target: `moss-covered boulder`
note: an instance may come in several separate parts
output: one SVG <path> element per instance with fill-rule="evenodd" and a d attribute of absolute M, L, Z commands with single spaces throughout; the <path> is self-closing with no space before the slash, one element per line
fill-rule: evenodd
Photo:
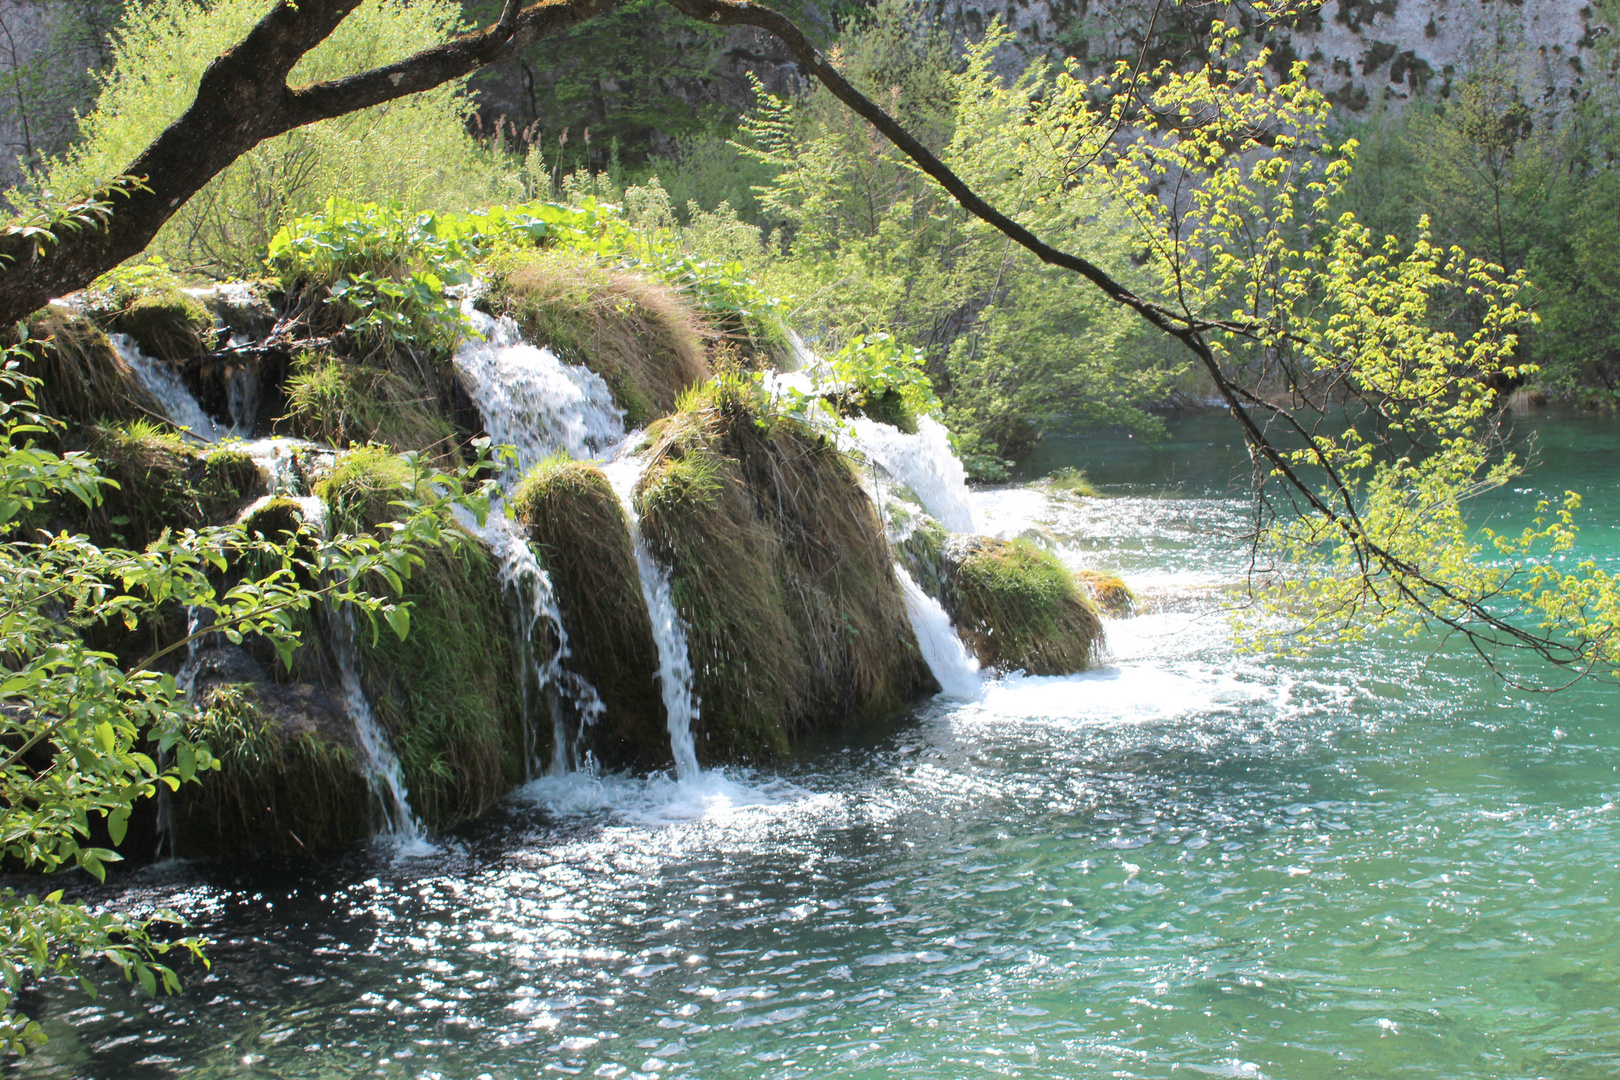
<path fill-rule="evenodd" d="M 1073 575 L 1054 554 L 1023 540 L 1006 540 L 975 536 L 952 536 L 941 550 L 945 587 L 941 598 L 962 640 L 983 666 L 1005 671 L 1022 670 L 1035 675 L 1057 675 L 1082 671 L 1092 663 L 1104 639 L 1101 619 Z"/>
<path fill-rule="evenodd" d="M 214 324 L 212 315 L 198 299 L 178 289 L 163 289 L 139 294 L 111 318 L 112 329 L 130 335 L 144 354 L 157 359 L 175 361 L 190 358 L 210 350 L 214 343 Z"/>
<path fill-rule="evenodd" d="M 445 529 L 461 539 L 456 545 L 423 549 L 422 561 L 392 598 L 411 605 L 410 631 L 403 641 L 388 628 L 359 627 L 361 672 L 373 709 L 401 763 L 413 809 L 427 828 L 439 830 L 483 813 L 529 773 L 529 754 L 547 749 L 528 745 L 536 736 L 549 734 L 549 722 L 532 731 L 525 722 L 518 656 L 496 566 L 485 548 L 447 519 Z M 392 504 L 415 481 L 411 468 L 378 448 L 366 447 L 341 455 L 317 493 L 326 500 L 334 530 L 363 532 L 398 516 Z"/>
<path fill-rule="evenodd" d="M 304 352 L 294 358 L 286 387 L 287 411 L 283 422 L 292 433 L 326 445 L 342 447 L 358 443 L 381 443 L 400 451 L 418 450 L 441 456 L 454 450 L 457 433 L 440 396 L 424 388 L 421 374 L 414 376 L 383 366 L 320 352 Z"/>
<path fill-rule="evenodd" d="M 507 257 L 493 266 L 489 302 L 495 312 L 512 316 L 523 330 L 526 340 L 548 348 L 566 362 L 584 365 L 604 379 L 632 428 L 671 411 L 682 392 L 708 378 L 698 317 L 671 288 L 640 275 L 604 269 L 587 257 L 572 253 L 544 252 Z"/>
<path fill-rule="evenodd" d="M 1121 578 L 1115 575 L 1094 571 L 1077 571 L 1074 576 L 1097 608 L 1104 614 L 1113 618 L 1125 618 L 1135 613 L 1137 602 L 1135 594 Z"/>
<path fill-rule="evenodd" d="M 786 751 L 795 737 L 891 711 L 918 693 L 930 680 L 908 622 L 891 555 L 876 513 L 850 461 L 823 437 L 791 418 L 775 413 L 746 378 L 721 378 L 686 399 L 679 411 L 649 433 L 654 439 L 636 495 L 646 539 L 670 570 L 677 604 L 690 629 L 690 650 L 702 715 L 695 734 L 699 758 L 707 763 L 767 758 Z"/>
<path fill-rule="evenodd" d="M 606 707 L 604 716 L 582 735 L 582 743 L 609 769 L 652 770 L 672 764 L 661 692 L 653 677 L 659 662 L 623 508 L 604 474 L 592 465 L 555 457 L 536 466 L 525 477 L 514 497 L 514 509 L 550 576 L 573 651 L 566 665 L 592 683 Z"/>
<path fill-rule="evenodd" d="M 101 504 L 90 508 L 76 502 L 57 507 L 72 525 L 86 532 L 99 545 L 142 549 L 166 529 L 196 528 L 231 521 L 245 503 L 263 493 L 264 482 L 255 463 L 245 452 L 228 447 L 216 448 L 191 442 L 173 430 L 151 422 L 141 421 L 121 426 L 99 425 L 81 430 L 87 452 L 95 458 L 102 476 L 115 482 L 117 487 L 103 487 Z"/>
<path fill-rule="evenodd" d="M 220 770 L 206 772 L 170 796 L 168 830 L 173 854 L 188 858 L 274 854 L 323 854 L 367 839 L 372 828 L 370 784 L 360 772 L 360 758 L 340 695 L 309 683 L 278 685 L 261 679 L 248 682 L 221 681 L 201 672 L 196 697 L 200 717 L 190 733 L 220 760 Z"/>

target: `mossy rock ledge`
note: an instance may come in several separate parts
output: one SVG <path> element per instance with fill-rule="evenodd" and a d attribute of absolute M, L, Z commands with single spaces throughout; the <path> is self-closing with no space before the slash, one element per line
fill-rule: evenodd
<path fill-rule="evenodd" d="M 1102 620 L 1075 576 L 1055 555 L 1027 541 L 956 535 L 946 540 L 940 551 L 942 602 L 965 645 L 985 667 L 1006 671 L 1022 670 L 1031 675 L 1062 675 L 1084 670 L 1096 660 L 1104 641 Z"/>
<path fill-rule="evenodd" d="M 525 477 L 513 500 L 515 512 L 550 575 L 572 650 L 564 665 L 593 684 L 606 708 L 601 719 L 581 733 L 580 745 L 608 769 L 654 770 L 672 765 L 662 694 L 653 677 L 659 663 L 624 511 L 606 476 L 596 466 L 556 457 L 534 467 Z"/>
<path fill-rule="evenodd" d="M 796 738 L 889 713 L 933 686 L 907 618 L 891 554 L 876 512 L 851 462 L 824 438 L 790 417 L 775 414 L 746 378 L 720 378 L 683 400 L 680 410 L 648 431 L 653 444 L 635 494 L 647 543 L 671 572 L 676 603 L 689 629 L 689 646 L 701 714 L 694 733 L 699 759 L 706 764 L 767 759 L 785 753 Z"/>

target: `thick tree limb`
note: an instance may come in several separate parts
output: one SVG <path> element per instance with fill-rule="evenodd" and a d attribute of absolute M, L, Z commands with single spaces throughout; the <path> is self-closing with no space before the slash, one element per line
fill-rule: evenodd
<path fill-rule="evenodd" d="M 50 299 L 83 288 L 103 272 L 142 251 L 174 212 L 235 160 L 261 142 L 292 129 L 427 90 L 504 59 L 531 42 L 555 34 L 617 6 L 623 0 L 546 0 L 522 9 L 510 0 L 496 24 L 386 66 L 340 79 L 298 88 L 287 87 L 287 77 L 302 57 L 326 39 L 361 0 L 282 0 L 238 43 L 214 61 L 203 74 L 194 103 L 123 171 L 143 184 L 118 198 L 104 226 L 59 234 L 56 243 L 38 251 L 31 239 L 20 235 L 0 235 L 0 325 L 9 325 L 43 306 Z"/>

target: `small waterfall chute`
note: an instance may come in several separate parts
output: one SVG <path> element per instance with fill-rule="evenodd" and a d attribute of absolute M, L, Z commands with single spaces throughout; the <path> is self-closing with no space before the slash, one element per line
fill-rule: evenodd
<path fill-rule="evenodd" d="M 627 454 L 604 469 L 624 510 L 635 556 L 642 593 L 649 613 L 651 628 L 659 659 L 658 677 L 678 780 L 695 780 L 702 771 L 696 757 L 693 729 L 699 714 L 699 701 L 695 692 L 687 630 L 675 604 L 669 571 L 656 560 L 644 538 L 632 491 L 642 465 L 640 458 Z"/>
<path fill-rule="evenodd" d="M 982 678 L 978 662 L 964 645 L 941 604 L 918 586 L 904 566 L 896 562 L 895 570 L 901 585 L 908 615 L 924 659 L 945 696 L 967 700 L 977 698 L 982 691 Z"/>
<path fill-rule="evenodd" d="M 176 371 L 168 364 L 145 355 L 131 336 L 115 332 L 107 337 L 119 356 L 130 368 L 142 384 L 161 406 L 170 421 L 208 443 L 218 442 L 224 435 L 233 433 L 229 428 L 223 428 L 204 410 Z"/>

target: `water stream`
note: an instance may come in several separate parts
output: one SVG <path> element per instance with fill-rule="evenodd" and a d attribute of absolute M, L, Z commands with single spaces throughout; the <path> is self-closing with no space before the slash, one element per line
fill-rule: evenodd
<path fill-rule="evenodd" d="M 687 630 L 675 604 L 669 570 L 658 563 L 644 539 L 632 492 L 643 465 L 639 458 L 626 454 L 604 469 L 623 508 L 632 542 L 642 594 L 649 613 L 650 625 L 659 660 L 658 677 L 677 778 L 690 781 L 697 778 L 701 772 L 696 755 L 693 725 L 699 714 L 699 703 L 694 687 Z"/>
<path fill-rule="evenodd" d="M 1049 444 L 1039 467 L 1085 466 L 1105 497 L 1084 501 L 1017 484 L 972 494 L 979 529 L 1047 531 L 1065 559 L 1122 574 L 1143 594 L 1143 614 L 1110 624 L 1111 663 L 1079 678 L 991 678 L 972 700 L 937 699 L 890 723 L 845 733 L 770 774 L 740 772 L 759 797 L 698 804 L 681 784 L 622 780 L 524 789 L 492 817 L 444 839 L 437 854 L 401 862 L 365 849 L 327 863 L 146 867 L 93 897 L 182 908 L 212 941 L 213 970 L 184 969 L 185 993 L 166 1000 L 56 990 L 40 1002 L 51 1043 L 11 1069 L 21 1077 L 375 1077 L 528 1080 L 541 1075 L 808 1078 L 1050 1076 L 1595 1080 L 1620 1073 L 1620 700 L 1596 684 L 1549 696 L 1518 695 L 1434 641 L 1381 638 L 1279 658 L 1234 651 L 1221 611 L 1244 567 L 1245 504 L 1226 485 L 1245 457 L 1223 417 L 1176 421 L 1164 446 L 1105 436 Z M 1576 489 L 1599 516 L 1581 533 L 1582 553 L 1620 570 L 1620 432 L 1610 420 L 1542 419 L 1540 471 L 1483 510 L 1504 526 L 1523 520 L 1540 494 Z"/>

